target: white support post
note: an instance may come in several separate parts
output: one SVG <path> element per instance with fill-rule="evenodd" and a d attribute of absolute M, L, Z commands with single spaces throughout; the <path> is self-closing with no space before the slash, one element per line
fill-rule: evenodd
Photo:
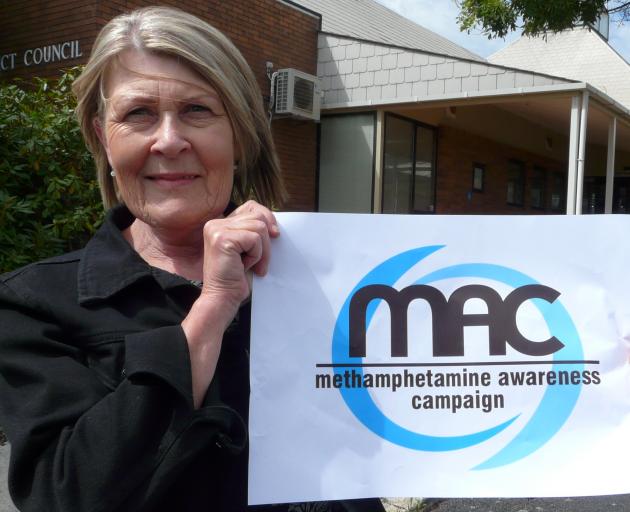
<path fill-rule="evenodd" d="M 566 214 L 573 215 L 577 212 L 575 208 L 576 202 L 577 161 L 580 120 L 580 108 L 579 95 L 572 96 L 571 107 L 569 145 L 567 181 Z"/>
<path fill-rule="evenodd" d="M 378 110 L 376 117 L 376 139 L 374 155 L 374 168 L 375 166 L 373 193 L 373 213 L 382 213 L 382 201 L 383 165 L 384 138 L 385 122 L 385 116 L 383 110 Z"/>
<path fill-rule="evenodd" d="M 582 103 L 580 119 L 579 146 L 578 161 L 576 187 L 576 214 L 578 215 L 582 214 L 583 189 L 584 179 L 585 156 L 588 112 L 589 94 L 586 90 L 582 92 Z"/>
<path fill-rule="evenodd" d="M 616 134 L 617 118 L 613 116 L 609 122 L 608 135 L 608 148 L 606 174 L 605 201 L 605 213 L 608 214 L 612 213 L 614 177 L 615 154 L 616 146 Z"/>

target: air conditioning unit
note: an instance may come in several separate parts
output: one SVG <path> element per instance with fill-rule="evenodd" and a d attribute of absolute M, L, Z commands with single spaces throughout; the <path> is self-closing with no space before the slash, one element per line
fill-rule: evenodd
<path fill-rule="evenodd" d="M 304 119 L 319 121 L 320 117 L 320 106 L 321 98 L 319 81 L 317 77 L 297 70 L 292 68 L 281 69 L 274 73 L 275 79 L 272 87 L 276 87 L 273 92 L 274 100 L 274 110 L 275 114 L 288 115 Z"/>

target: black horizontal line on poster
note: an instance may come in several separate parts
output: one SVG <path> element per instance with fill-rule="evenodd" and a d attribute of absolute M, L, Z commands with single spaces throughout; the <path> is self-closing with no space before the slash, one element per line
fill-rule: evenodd
<path fill-rule="evenodd" d="M 489 361 L 467 362 L 455 362 L 433 363 L 422 362 L 416 363 L 317 363 L 316 368 L 382 368 L 429 367 L 457 367 L 480 366 L 504 366 L 527 365 L 578 365 L 582 364 L 597 365 L 601 362 L 597 360 L 560 360 L 542 361 L 537 360 L 533 361 Z"/>

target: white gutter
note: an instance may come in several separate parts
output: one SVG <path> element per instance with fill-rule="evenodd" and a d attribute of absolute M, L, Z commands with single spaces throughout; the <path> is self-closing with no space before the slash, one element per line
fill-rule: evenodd
<path fill-rule="evenodd" d="M 589 94 L 588 90 L 582 91 L 582 103 L 580 117 L 579 143 L 576 190 L 576 202 L 575 211 L 576 215 L 582 215 L 583 190 L 585 160 L 586 138 L 589 100 Z"/>
<path fill-rule="evenodd" d="M 576 212 L 576 189 L 578 170 L 578 149 L 580 118 L 580 108 L 579 95 L 577 94 L 572 97 L 571 108 L 568 161 L 567 182 L 566 215 L 574 215 Z"/>
<path fill-rule="evenodd" d="M 630 117 L 630 109 L 626 107 L 614 99 L 593 86 L 587 83 L 585 83 L 587 89 L 591 95 L 595 97 L 602 102 L 610 106 L 616 111 Z"/>
<path fill-rule="evenodd" d="M 332 104 L 325 104 L 321 106 L 323 110 L 356 107 L 372 107 L 378 105 L 399 105 L 429 102 L 436 101 L 448 101 L 462 99 L 471 99 L 502 96 L 517 96 L 531 94 L 541 94 L 553 92 L 565 92 L 582 91 L 589 85 L 585 83 L 568 83 L 543 86 L 537 86 L 513 88 L 509 89 L 499 89 L 479 91 L 468 91 L 457 93 L 397 98 L 373 100 L 341 102 Z"/>
<path fill-rule="evenodd" d="M 605 188 L 605 208 L 604 212 L 608 214 L 612 213 L 613 194 L 614 176 L 614 172 L 616 137 L 617 117 L 612 117 L 609 124 L 608 135 L 607 160 Z"/>
<path fill-rule="evenodd" d="M 352 108 L 400 105 L 434 102 L 443 102 L 457 100 L 476 99 L 517 96 L 536 94 L 579 92 L 587 91 L 591 96 L 610 108 L 617 114 L 630 119 L 630 110 L 600 90 L 585 82 L 573 82 L 570 83 L 502 89 L 479 91 L 469 91 L 457 93 L 446 94 L 372 100 L 341 102 L 321 105 L 323 111 Z M 625 121 L 630 125 L 630 121 Z"/>
<path fill-rule="evenodd" d="M 321 14 L 316 12 L 301 5 L 295 3 L 291 1 L 277 0 L 280 3 L 302 13 L 310 16 L 316 19 L 320 20 L 320 26 L 322 17 Z"/>

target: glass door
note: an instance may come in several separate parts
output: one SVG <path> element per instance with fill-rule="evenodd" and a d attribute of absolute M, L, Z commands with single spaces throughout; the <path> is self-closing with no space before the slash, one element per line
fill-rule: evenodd
<path fill-rule="evenodd" d="M 415 121 L 388 114 L 386 118 L 383 170 L 383 186 L 382 209 L 383 213 L 429 213 L 435 211 L 435 130 Z"/>

